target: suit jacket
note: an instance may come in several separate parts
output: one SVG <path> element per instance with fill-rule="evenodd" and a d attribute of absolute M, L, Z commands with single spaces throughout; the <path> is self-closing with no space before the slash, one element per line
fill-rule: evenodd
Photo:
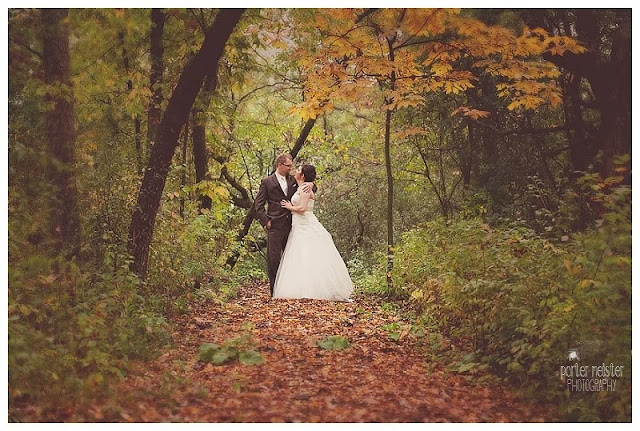
<path fill-rule="evenodd" d="M 291 212 L 281 206 L 282 199 L 291 200 L 297 189 L 298 185 L 293 176 L 287 176 L 288 192 L 286 197 L 274 173 L 262 179 L 259 190 L 254 203 L 256 210 L 256 217 L 264 228 L 269 220 L 285 218 L 290 222 L 291 218 Z M 267 208 L 265 213 L 265 204 Z"/>

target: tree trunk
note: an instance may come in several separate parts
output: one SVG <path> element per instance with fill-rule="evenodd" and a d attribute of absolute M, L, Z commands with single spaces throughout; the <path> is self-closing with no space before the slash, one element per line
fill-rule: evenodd
<path fill-rule="evenodd" d="M 603 162 L 600 171 L 602 178 L 616 175 L 615 157 L 617 156 L 631 153 L 631 85 L 632 80 L 631 73 L 631 40 L 623 37 L 618 37 L 613 40 L 611 63 L 601 68 L 600 72 L 592 81 L 592 87 L 600 108 L 601 119 L 600 138 L 603 148 Z"/>
<path fill-rule="evenodd" d="M 187 161 L 188 138 L 189 136 L 188 123 L 186 123 L 183 132 L 182 157 L 182 163 L 181 186 L 182 191 L 186 185 L 187 179 L 188 162 Z M 180 217 L 184 220 L 185 216 L 185 211 L 184 213 L 185 205 L 185 196 L 182 194 L 180 198 L 180 206 L 179 213 Z"/>
<path fill-rule="evenodd" d="M 73 98 L 70 77 L 69 31 L 66 22 L 68 9 L 42 9 L 43 39 L 43 58 L 45 82 L 52 91 L 46 97 L 47 103 L 53 106 L 46 114 L 48 150 L 51 160 L 48 168 L 49 176 L 55 190 L 51 207 L 52 232 L 56 242 L 57 252 L 63 252 L 68 259 L 79 254 L 81 238 L 80 219 L 78 204 L 78 192 L 76 183 L 74 150 L 75 142 L 75 128 Z"/>
<path fill-rule="evenodd" d="M 138 174 L 141 175 L 142 173 L 143 161 L 141 139 L 141 123 L 139 114 L 135 114 L 134 119 L 134 136 Z M 130 59 L 126 48 L 125 35 L 123 31 L 118 34 L 122 49 L 122 54 L 123 64 L 128 77 L 130 73 Z M 129 77 L 127 80 L 127 88 L 130 93 L 133 91 L 133 81 Z"/>
<path fill-rule="evenodd" d="M 293 147 L 290 152 L 294 160 L 297 156 L 297 155 L 306 141 L 307 138 L 315 123 L 316 119 L 308 119 L 303 128 Z"/>
<path fill-rule="evenodd" d="M 393 185 L 393 179 L 391 166 L 390 145 L 390 130 L 392 113 L 390 109 L 386 109 L 385 128 L 385 141 L 384 145 L 386 173 L 388 190 L 387 199 L 387 273 L 386 275 L 387 285 L 389 292 L 393 292 L 393 283 L 392 274 L 394 259 L 394 246 L 393 223 L 393 198 L 394 194 Z"/>
<path fill-rule="evenodd" d="M 566 84 L 564 88 L 564 104 L 565 122 L 566 128 L 565 133 L 569 143 L 569 153 L 572 165 L 574 171 L 585 172 L 595 157 L 597 150 L 594 153 L 593 146 L 589 144 L 585 123 L 582 116 L 582 110 L 580 105 L 581 77 L 574 74 L 570 74 L 566 78 Z"/>
<path fill-rule="evenodd" d="M 419 152 L 424 165 L 424 175 L 429 182 L 437 198 L 440 205 L 441 212 L 446 220 L 447 216 L 446 211 L 446 207 L 443 196 L 441 194 L 438 185 L 434 181 L 431 174 L 431 170 L 429 164 L 429 158 L 427 152 L 427 150 L 420 147 L 419 143 L 416 143 L 417 150 Z"/>
<path fill-rule="evenodd" d="M 442 200 L 441 205 L 442 214 L 445 220 L 448 220 L 450 215 L 450 206 L 451 206 L 448 195 L 447 190 L 445 171 L 444 160 L 444 151 L 441 147 L 438 151 L 439 179 L 439 187 L 441 191 Z M 443 140 L 441 138 L 440 145 L 443 145 Z"/>
<path fill-rule="evenodd" d="M 220 9 L 213 24 L 206 32 L 204 42 L 199 52 L 185 67 L 172 94 L 156 135 L 156 142 L 152 149 L 148 166 L 145 171 L 129 231 L 128 248 L 133 257 L 132 270 L 142 278 L 146 278 L 149 252 L 156 217 L 168 172 L 181 130 L 188 118 L 189 113 L 205 78 L 209 74 L 217 74 L 218 65 L 228 39 L 245 9 Z"/>
<path fill-rule="evenodd" d="M 473 163 L 472 148 L 474 148 L 475 140 L 475 127 L 469 119 L 466 122 L 468 134 L 466 142 L 463 143 L 459 153 L 461 173 L 463 178 L 463 189 L 466 190 L 471 184 L 472 167 Z"/>
<path fill-rule="evenodd" d="M 150 104 L 148 111 L 148 119 L 147 142 L 148 148 L 152 147 L 161 119 L 161 106 L 163 98 L 162 89 L 163 71 L 164 67 L 163 58 L 164 51 L 163 46 L 163 34 L 165 19 L 165 15 L 162 9 L 153 8 L 151 11 L 151 18 L 152 24 L 150 36 L 150 60 L 151 64 L 150 71 L 150 81 L 149 85 L 152 94 Z"/>
<path fill-rule="evenodd" d="M 206 80 L 203 91 L 201 92 L 198 106 L 195 107 L 192 114 L 193 120 L 193 129 L 192 134 L 193 152 L 195 168 L 196 182 L 197 183 L 207 179 L 208 165 L 208 153 L 206 147 L 206 142 L 205 119 L 203 116 L 204 109 L 209 106 L 214 90 L 217 84 L 217 76 L 209 75 Z M 205 209 L 211 210 L 212 205 L 212 199 L 208 196 L 204 195 L 200 197 L 200 210 Z"/>
<path fill-rule="evenodd" d="M 393 213 L 394 187 L 392 171 L 390 149 L 390 138 L 392 111 L 391 108 L 386 110 L 384 144 L 385 159 L 385 163 L 388 189 L 387 193 L 387 270 L 386 274 L 387 286 L 389 293 L 393 292 L 393 283 L 392 272 L 394 265 L 394 252 Z M 393 42 L 387 38 L 389 50 L 389 61 L 394 62 L 394 53 Z M 395 71 L 392 71 L 390 79 L 391 86 L 391 90 L 395 90 L 395 80 L 396 76 Z"/>

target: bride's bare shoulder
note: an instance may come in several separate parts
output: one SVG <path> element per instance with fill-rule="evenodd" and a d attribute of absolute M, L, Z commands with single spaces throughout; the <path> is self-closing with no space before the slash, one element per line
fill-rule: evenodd
<path fill-rule="evenodd" d="M 309 191 L 305 192 L 310 198 L 311 199 L 315 199 L 315 192 L 313 191 L 314 183 L 312 182 L 305 182 L 303 185 L 303 189 L 307 189 Z"/>
<path fill-rule="evenodd" d="M 312 189 L 313 187 L 313 183 L 308 182 L 304 182 L 304 184 L 303 182 L 300 188 L 299 186 L 300 193 L 313 196 L 314 194 Z"/>

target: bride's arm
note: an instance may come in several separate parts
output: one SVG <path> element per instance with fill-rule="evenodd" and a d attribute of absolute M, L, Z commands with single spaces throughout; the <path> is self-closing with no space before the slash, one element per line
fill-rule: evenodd
<path fill-rule="evenodd" d="M 300 213 L 304 213 L 307 209 L 309 201 L 313 195 L 313 192 L 304 192 L 304 190 L 300 190 L 300 200 L 299 204 L 295 206 L 288 201 L 281 201 L 281 206 L 293 212 Z"/>

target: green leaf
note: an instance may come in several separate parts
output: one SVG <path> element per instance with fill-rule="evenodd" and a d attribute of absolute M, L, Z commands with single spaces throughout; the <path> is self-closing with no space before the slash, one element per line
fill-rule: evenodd
<path fill-rule="evenodd" d="M 210 362 L 216 365 L 219 365 L 234 357 L 234 353 L 231 352 L 227 350 L 217 350 L 219 351 L 215 351 L 215 352 L 211 358 Z"/>
<path fill-rule="evenodd" d="M 256 351 L 251 350 L 249 351 L 244 351 L 240 352 L 239 356 L 239 360 L 242 364 L 249 365 L 256 365 L 263 364 L 264 360 L 260 353 Z"/>
<path fill-rule="evenodd" d="M 470 363 L 465 363 L 460 365 L 457 369 L 458 372 L 463 373 L 461 372 L 466 372 L 474 368 L 479 364 L 472 362 Z"/>
<path fill-rule="evenodd" d="M 317 342 L 318 346 L 324 349 L 329 350 L 343 350 L 350 347 L 350 343 L 345 337 L 339 336 L 330 336 L 322 340 Z"/>
<path fill-rule="evenodd" d="M 398 332 L 389 332 L 388 334 L 389 338 L 395 341 L 398 341 L 400 338 L 400 333 Z"/>
<path fill-rule="evenodd" d="M 216 351 L 219 350 L 219 346 L 215 344 L 210 343 L 206 343 L 201 345 L 198 351 L 198 360 L 204 362 L 211 362 L 213 356 Z"/>

